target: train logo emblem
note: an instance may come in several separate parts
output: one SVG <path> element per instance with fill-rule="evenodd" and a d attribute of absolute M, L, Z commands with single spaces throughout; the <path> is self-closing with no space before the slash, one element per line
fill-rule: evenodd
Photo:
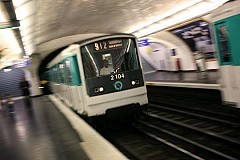
<path fill-rule="evenodd" d="M 123 85 L 121 81 L 116 81 L 114 84 L 114 88 L 117 90 L 121 90 L 123 87 Z"/>

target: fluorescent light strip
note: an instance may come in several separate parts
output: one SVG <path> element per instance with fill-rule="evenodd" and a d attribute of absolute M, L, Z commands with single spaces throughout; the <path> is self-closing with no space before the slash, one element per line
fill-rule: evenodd
<path fill-rule="evenodd" d="M 4 69 L 4 72 L 9 72 L 13 69 Z"/>
<path fill-rule="evenodd" d="M 215 9 L 224 3 L 228 1 L 229 0 L 216 0 L 213 2 L 212 0 L 211 2 L 207 1 L 203 1 L 196 3 L 193 5 L 180 11 L 173 14 L 172 15 L 160 20 L 157 22 L 151 24 L 146 27 L 140 29 L 134 32 L 131 33 L 135 34 L 138 37 L 142 37 L 158 32 L 162 30 L 180 23 L 182 23 L 194 18 L 205 15 L 206 14 Z"/>
<path fill-rule="evenodd" d="M 13 0 L 13 4 L 15 8 L 15 12 L 17 17 L 20 22 L 21 25 L 20 30 L 22 36 L 22 40 L 24 45 L 24 50 L 26 54 L 26 55 L 30 55 L 35 52 L 34 38 L 33 40 L 34 36 L 33 37 L 34 32 L 33 28 L 30 26 L 34 25 L 35 8 L 35 1 L 31 0 Z M 32 45 L 31 46 L 31 47 L 28 46 Z"/>
<path fill-rule="evenodd" d="M 141 25 L 135 26 L 139 28 L 135 28 L 130 31 L 130 33 L 134 33 L 138 31 L 139 30 L 144 29 L 142 28 L 148 27 L 148 26 L 160 21 L 161 20 L 169 17 L 181 11 L 186 9 L 199 3 L 205 0 L 192 0 L 188 2 L 187 2 L 182 5 L 175 7 L 170 11 L 162 15 L 161 15 L 153 21 L 145 23 Z"/>

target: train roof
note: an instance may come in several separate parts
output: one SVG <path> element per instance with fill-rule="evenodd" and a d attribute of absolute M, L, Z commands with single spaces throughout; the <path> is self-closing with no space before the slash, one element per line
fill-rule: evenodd
<path fill-rule="evenodd" d="M 226 3 L 220 7 L 216 9 L 212 12 L 211 17 L 212 21 L 215 22 L 222 19 L 233 16 L 234 15 L 236 15 L 240 13 L 240 0 L 233 0 L 235 1 L 230 1 Z"/>
<path fill-rule="evenodd" d="M 106 38 L 122 37 L 132 37 L 136 38 L 136 36 L 132 34 L 124 33 L 115 33 L 113 34 L 109 34 L 98 36 L 94 36 L 80 41 L 73 43 L 76 44 L 85 44 L 86 42 L 89 43 L 92 41 L 100 40 Z"/>

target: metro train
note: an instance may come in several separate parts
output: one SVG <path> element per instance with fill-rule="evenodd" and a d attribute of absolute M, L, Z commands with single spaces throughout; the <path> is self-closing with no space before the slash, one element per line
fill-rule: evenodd
<path fill-rule="evenodd" d="M 239 82 L 240 76 L 240 43 L 239 45 L 240 39 L 240 0 L 236 0 L 234 1 L 230 1 L 225 4 L 217 9 L 212 13 L 212 17 L 214 32 L 215 39 L 219 62 L 220 63 L 221 85 L 222 95 L 224 103 L 234 105 L 240 107 L 240 80 Z"/>
<path fill-rule="evenodd" d="M 66 105 L 74 110 L 84 118 L 89 119 L 93 119 L 102 115 L 112 117 L 119 115 L 129 115 L 139 111 L 142 106 L 148 103 L 146 86 L 144 80 L 142 68 L 140 61 L 138 45 L 136 37 L 129 34 L 117 34 L 115 35 L 109 35 L 95 38 L 72 44 L 56 56 L 48 65 L 48 70 L 50 77 L 50 84 L 53 93 L 63 101 L 64 101 Z M 103 73 L 101 69 L 105 64 L 106 61 L 108 66 L 105 66 L 105 73 Z"/>

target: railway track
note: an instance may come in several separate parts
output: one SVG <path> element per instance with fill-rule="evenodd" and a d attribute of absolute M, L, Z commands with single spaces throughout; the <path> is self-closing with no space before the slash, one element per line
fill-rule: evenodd
<path fill-rule="evenodd" d="M 202 131 L 210 134 L 213 133 L 224 138 L 237 143 L 240 143 L 240 136 L 238 132 L 240 129 L 240 124 L 231 120 L 229 120 L 229 117 L 220 116 L 217 114 L 213 114 L 209 113 L 206 111 L 202 112 L 198 110 L 190 110 L 181 108 L 181 111 L 179 108 L 175 109 L 171 107 L 162 106 L 154 104 L 149 104 L 148 107 L 148 114 L 149 114 L 157 118 L 160 118 L 179 123 L 189 125 Z"/>
<path fill-rule="evenodd" d="M 235 150 L 240 147 L 239 140 L 222 135 L 216 132 L 204 130 L 203 129 L 193 125 L 193 123 L 187 124 L 178 120 L 172 120 L 172 115 L 168 118 L 156 114 L 156 111 L 150 110 L 147 115 L 145 114 L 141 115 L 139 119 L 134 123 L 130 125 L 114 125 L 118 127 L 111 127 L 111 129 L 104 131 L 103 135 L 121 151 L 130 159 L 139 159 L 143 160 L 154 159 L 200 159 L 198 160 L 207 159 L 228 159 L 235 160 L 240 159 L 240 154 Z M 198 121 L 203 121 L 201 116 L 201 119 Z M 211 125 L 216 125 L 216 121 L 215 123 Z M 195 122 L 197 119 L 195 117 Z"/>
<path fill-rule="evenodd" d="M 124 154 L 130 159 L 133 160 L 141 160 L 158 159 L 160 160 L 171 159 L 186 160 L 197 159 L 201 160 L 201 158 L 165 140 L 160 138 L 157 140 L 153 137 L 145 132 L 143 128 L 139 125 L 134 124 L 134 125 L 127 126 L 108 130 L 101 134 L 107 139 L 114 145 Z"/>
<path fill-rule="evenodd" d="M 130 159 L 139 159 L 143 160 L 154 159 L 201 159 L 240 159 L 240 154 L 237 149 L 240 147 L 240 137 L 238 133 L 240 127 L 238 114 L 234 109 L 229 111 L 224 108 L 215 106 L 219 105 L 218 98 L 208 101 L 204 101 L 202 97 L 200 97 L 201 100 L 187 98 L 175 95 L 174 99 L 170 98 L 167 96 L 158 95 L 149 92 L 149 100 L 150 104 L 146 107 L 143 113 L 133 124 L 121 125 L 116 124 L 112 127 L 102 132 L 104 136 Z"/>
<path fill-rule="evenodd" d="M 142 116 L 138 121 L 143 131 L 159 137 L 163 138 L 172 143 L 177 143 L 176 145 L 180 146 L 184 149 L 204 159 L 240 159 L 240 153 L 235 149 L 240 147 L 239 139 L 235 139 L 224 136 L 226 135 L 221 135 L 217 132 L 210 131 L 194 126 L 191 124 L 187 124 L 175 119 L 173 121 L 170 117 L 166 118 L 150 112 L 149 111 L 148 116 Z M 198 123 L 203 119 L 199 119 Z M 235 131 L 238 132 L 237 128 Z M 197 118 L 195 118 L 196 123 Z"/>
<path fill-rule="evenodd" d="M 240 123 L 240 109 L 229 106 L 223 105 L 220 93 L 221 92 L 217 90 L 197 89 L 186 88 L 168 87 L 156 87 L 148 86 L 148 95 L 149 103 L 167 107 L 179 110 L 183 110 L 185 111 L 203 115 L 207 115 L 209 117 L 216 117 L 221 120 L 223 116 L 225 120 L 226 120 L 238 123 Z"/>

